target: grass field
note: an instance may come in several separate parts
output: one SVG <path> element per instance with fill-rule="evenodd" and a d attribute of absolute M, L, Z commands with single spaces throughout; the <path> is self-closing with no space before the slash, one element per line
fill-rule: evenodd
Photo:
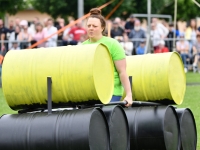
<path fill-rule="evenodd" d="M 187 87 L 184 100 L 182 104 L 179 106 L 177 107 L 184 108 L 190 108 L 192 111 L 194 115 L 196 123 L 197 129 L 198 134 L 200 131 L 200 74 L 188 73 L 186 74 L 187 80 Z M 9 108 L 9 107 L 5 101 L 3 94 L 2 89 L 0 89 L 0 116 L 3 114 L 17 113 Z M 197 150 L 200 150 L 200 138 L 198 135 L 198 139 Z"/>

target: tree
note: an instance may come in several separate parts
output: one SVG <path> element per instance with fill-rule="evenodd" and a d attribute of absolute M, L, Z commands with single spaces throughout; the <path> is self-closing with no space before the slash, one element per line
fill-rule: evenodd
<path fill-rule="evenodd" d="M 177 3 L 177 19 L 180 20 L 188 20 L 192 18 L 194 18 L 198 16 L 200 16 L 200 10 L 199 12 L 200 8 L 191 0 L 178 0 Z M 174 0 L 173 2 L 162 10 L 161 13 L 170 14 L 170 15 L 174 16 Z M 200 0 L 195 0 L 199 3 L 200 3 Z"/>
<path fill-rule="evenodd" d="M 27 3 L 23 0 L 0 0 L 0 7 L 1 5 L 0 12 L 0 18 L 4 18 L 3 17 L 5 14 L 6 13 L 12 14 L 13 15 L 17 13 L 17 12 L 26 8 L 27 8 Z"/>
<path fill-rule="evenodd" d="M 54 19 L 59 16 L 65 18 L 66 20 L 68 16 L 72 16 L 77 19 L 77 0 L 30 0 L 33 7 L 41 12 L 50 14 Z M 141 13 L 146 14 L 147 12 L 147 0 L 124 0 L 120 7 L 115 11 L 111 17 L 113 18 L 117 16 L 118 16 L 125 19 L 131 14 L 137 13 Z M 178 11 L 177 18 L 180 19 L 187 19 L 195 17 L 200 14 L 200 12 L 198 6 L 191 1 L 193 0 L 178 0 Z M 151 13 L 154 14 L 166 14 L 174 16 L 174 0 L 151 0 Z M 98 7 L 102 5 L 107 2 L 109 1 L 107 0 L 84 0 L 84 14 L 88 13 L 91 8 Z M 102 14 L 105 16 L 111 12 L 111 10 L 122 0 L 114 0 L 114 2 L 109 5 L 102 10 Z M 15 0 L 18 1 L 23 1 L 21 0 Z M 196 1 L 200 2 L 200 0 Z"/>

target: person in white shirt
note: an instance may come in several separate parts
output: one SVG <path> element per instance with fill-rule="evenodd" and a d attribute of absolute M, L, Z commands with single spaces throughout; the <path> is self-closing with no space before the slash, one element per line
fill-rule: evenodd
<path fill-rule="evenodd" d="M 126 34 L 123 36 L 123 40 L 121 41 L 120 42 L 120 43 L 124 49 L 125 50 L 125 54 L 128 56 L 132 55 L 133 46 L 133 42 L 131 42 Z"/>
<path fill-rule="evenodd" d="M 150 36 L 151 34 L 152 44 L 155 51 L 158 47 L 160 43 L 160 40 L 163 39 L 162 35 L 162 31 L 158 28 L 157 27 L 155 23 L 152 23 L 151 26 L 151 31 Z"/>
<path fill-rule="evenodd" d="M 162 23 L 158 22 L 158 19 L 156 18 L 152 18 L 152 23 L 154 23 L 155 24 L 157 29 L 160 30 L 160 31 L 162 35 L 162 40 L 163 38 L 164 40 L 165 36 L 166 38 L 169 32 L 168 28 L 165 27 Z"/>
<path fill-rule="evenodd" d="M 53 20 L 52 19 L 48 19 L 48 25 L 46 29 L 45 36 L 45 38 L 48 37 L 53 34 L 57 32 L 57 28 L 53 26 Z M 58 36 L 56 33 L 55 35 L 49 38 L 48 39 L 46 42 L 45 47 L 56 47 L 57 45 L 57 40 Z"/>

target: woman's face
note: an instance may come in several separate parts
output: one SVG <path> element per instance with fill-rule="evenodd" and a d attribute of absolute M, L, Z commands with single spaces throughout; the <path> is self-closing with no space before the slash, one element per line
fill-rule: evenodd
<path fill-rule="evenodd" d="M 191 20 L 191 27 L 195 27 L 196 23 L 195 20 Z"/>
<path fill-rule="evenodd" d="M 101 27 L 101 23 L 99 19 L 97 18 L 89 18 L 87 22 L 87 26 L 86 27 L 87 33 L 89 38 L 94 38 L 99 36 L 102 35 L 103 28 Z"/>
<path fill-rule="evenodd" d="M 37 25 L 36 28 L 37 31 L 41 31 L 42 30 L 42 26 L 41 25 Z"/>

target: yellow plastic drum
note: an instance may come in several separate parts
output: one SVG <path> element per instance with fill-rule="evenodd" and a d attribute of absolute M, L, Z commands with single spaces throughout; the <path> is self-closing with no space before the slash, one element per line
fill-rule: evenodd
<path fill-rule="evenodd" d="M 127 72 L 129 76 L 132 76 L 132 90 L 134 98 L 135 99 L 139 101 L 159 101 L 163 103 L 174 104 L 181 104 L 184 98 L 184 96 L 186 88 L 186 79 L 183 64 L 181 59 L 178 53 L 174 52 L 169 52 L 171 53 L 149 54 L 145 55 L 129 56 L 126 58 L 127 62 Z"/>
<path fill-rule="evenodd" d="M 109 52 L 106 46 L 99 44 L 90 44 L 88 45 L 67 46 L 51 48 L 42 48 L 29 50 L 9 51 L 6 56 L 3 65 L 2 77 L 3 91 L 8 104 L 12 109 L 31 108 L 37 105 L 37 107 L 44 104 L 47 104 L 47 78 L 48 76 L 52 77 L 52 102 L 56 104 L 61 103 L 79 103 L 91 101 L 100 103 L 100 101 L 105 104 L 109 102 L 112 96 L 114 88 L 114 66 Z"/>

